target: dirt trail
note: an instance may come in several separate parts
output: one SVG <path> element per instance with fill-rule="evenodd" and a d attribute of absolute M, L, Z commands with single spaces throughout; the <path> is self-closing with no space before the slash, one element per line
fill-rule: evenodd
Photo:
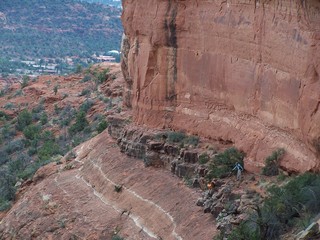
<path fill-rule="evenodd" d="M 180 179 L 163 170 L 144 167 L 142 161 L 130 158 L 120 152 L 114 141 L 104 132 L 76 149 L 77 158 L 68 164 L 72 169 L 67 171 L 65 166 L 52 168 L 48 167 L 48 174 L 59 168 L 58 172 L 37 183 L 22 196 L 0 224 L 0 239 L 110 239 L 115 232 L 127 239 L 137 240 L 142 239 L 190 240 L 197 239 L 211 239 L 216 231 L 213 218 L 210 214 L 204 214 L 201 208 L 195 206 L 195 202 L 199 196 L 198 192 L 185 186 Z M 122 185 L 122 191 L 117 193 L 114 189 L 114 185 Z"/>

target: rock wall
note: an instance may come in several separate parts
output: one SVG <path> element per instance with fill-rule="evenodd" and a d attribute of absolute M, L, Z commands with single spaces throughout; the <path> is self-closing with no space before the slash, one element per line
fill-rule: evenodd
<path fill-rule="evenodd" d="M 247 153 L 246 164 L 247 169 L 254 170 L 263 166 L 265 158 L 274 150 L 281 147 L 286 149 L 287 154 L 281 163 L 282 167 L 290 171 L 319 170 L 320 132 L 318 125 L 320 118 L 320 1 L 276 0 L 264 1 L 238 0 L 204 0 L 200 1 L 188 0 L 124 0 L 122 19 L 128 43 L 126 54 L 125 72 L 130 85 L 128 94 L 134 113 L 134 119 L 137 123 L 162 128 L 173 128 L 215 139 L 222 139 L 232 142 Z"/>

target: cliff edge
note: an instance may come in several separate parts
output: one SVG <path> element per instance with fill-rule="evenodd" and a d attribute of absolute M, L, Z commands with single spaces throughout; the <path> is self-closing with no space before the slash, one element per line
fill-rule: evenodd
<path fill-rule="evenodd" d="M 248 154 L 245 160 L 247 170 L 257 170 L 263 166 L 265 157 L 278 148 L 284 148 L 287 153 L 281 164 L 282 168 L 295 172 L 302 172 L 310 170 L 319 170 L 320 132 L 318 125 L 320 118 L 319 106 L 320 102 L 320 2 L 315 0 L 307 1 L 260 1 L 238 0 L 227 1 L 157 0 L 142 0 L 138 1 L 124 0 L 122 19 L 126 35 L 124 59 L 124 70 L 127 83 L 127 98 L 133 109 L 135 122 L 153 127 L 180 129 L 206 137 L 231 142 Z"/>

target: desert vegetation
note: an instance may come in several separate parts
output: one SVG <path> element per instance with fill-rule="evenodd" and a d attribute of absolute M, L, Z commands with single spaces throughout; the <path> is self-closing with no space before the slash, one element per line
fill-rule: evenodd
<path fill-rule="evenodd" d="M 272 185 L 267 191 L 268 195 L 261 206 L 259 205 L 252 205 L 250 214 L 247 219 L 240 224 L 227 238 L 231 240 L 262 240 L 280 239 L 281 235 L 293 230 L 294 228 L 296 233 L 310 225 L 313 219 L 320 212 L 320 176 L 312 173 L 305 173 L 305 174 L 291 178 L 285 185 L 281 186 Z M 223 232 L 218 236 L 213 239 L 223 239 L 225 236 Z"/>
<path fill-rule="evenodd" d="M 81 73 L 83 78 L 79 79 L 77 85 L 80 86 L 80 92 L 85 91 L 89 86 L 91 94 L 80 94 L 79 98 L 82 103 L 75 105 L 61 105 L 57 102 L 53 104 L 53 108 L 46 104 L 44 98 L 39 98 L 38 103 L 30 103 L 23 105 L 16 105 L 16 98 L 21 99 L 25 98 L 24 89 L 29 85 L 34 83 L 28 78 L 23 84 L 20 95 L 16 97 L 15 93 L 10 90 L 3 93 L 2 99 L 10 99 L 13 101 L 5 103 L 0 113 L 0 163 L 1 171 L 0 192 L 3 193 L 0 197 L 0 211 L 7 210 L 15 199 L 15 192 L 18 186 L 28 179 L 32 178 L 33 174 L 42 166 L 51 162 L 55 162 L 59 163 L 61 158 L 73 148 L 83 142 L 102 132 L 109 126 L 104 114 L 108 111 L 113 111 L 117 112 L 119 107 L 117 105 L 122 101 L 107 99 L 103 96 L 98 87 L 105 82 L 108 78 L 109 69 L 104 69 L 94 68 L 85 70 L 85 73 Z M 64 93 L 59 93 L 67 86 L 59 85 L 59 92 L 57 87 L 47 89 L 53 95 L 61 95 Z M 90 110 L 97 105 L 101 106 L 102 111 L 94 114 Z M 47 81 L 50 85 L 57 86 L 56 79 L 53 78 Z M 9 110 L 17 113 L 10 116 L 5 112 Z M 63 98 L 68 98 L 68 95 Z"/>

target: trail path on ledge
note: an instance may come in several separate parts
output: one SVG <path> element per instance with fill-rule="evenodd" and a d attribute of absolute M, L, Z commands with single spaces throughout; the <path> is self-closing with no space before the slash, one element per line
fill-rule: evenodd
<path fill-rule="evenodd" d="M 195 206 L 195 202 L 200 194 L 193 189 L 188 188 L 180 179 L 172 175 L 168 171 L 152 168 L 145 168 L 142 161 L 130 158 L 121 153 L 115 142 L 105 132 L 76 148 L 77 158 L 71 162 L 58 166 L 50 165 L 45 167 L 37 173 L 33 184 L 20 198 L 0 224 L 0 239 L 111 239 L 112 234 L 117 233 L 126 239 L 163 239 L 167 240 L 174 239 L 192 240 L 197 239 L 211 239 L 216 231 L 212 214 L 204 214 L 202 208 Z M 114 189 L 114 185 L 122 185 L 122 191 L 117 193 Z"/>

